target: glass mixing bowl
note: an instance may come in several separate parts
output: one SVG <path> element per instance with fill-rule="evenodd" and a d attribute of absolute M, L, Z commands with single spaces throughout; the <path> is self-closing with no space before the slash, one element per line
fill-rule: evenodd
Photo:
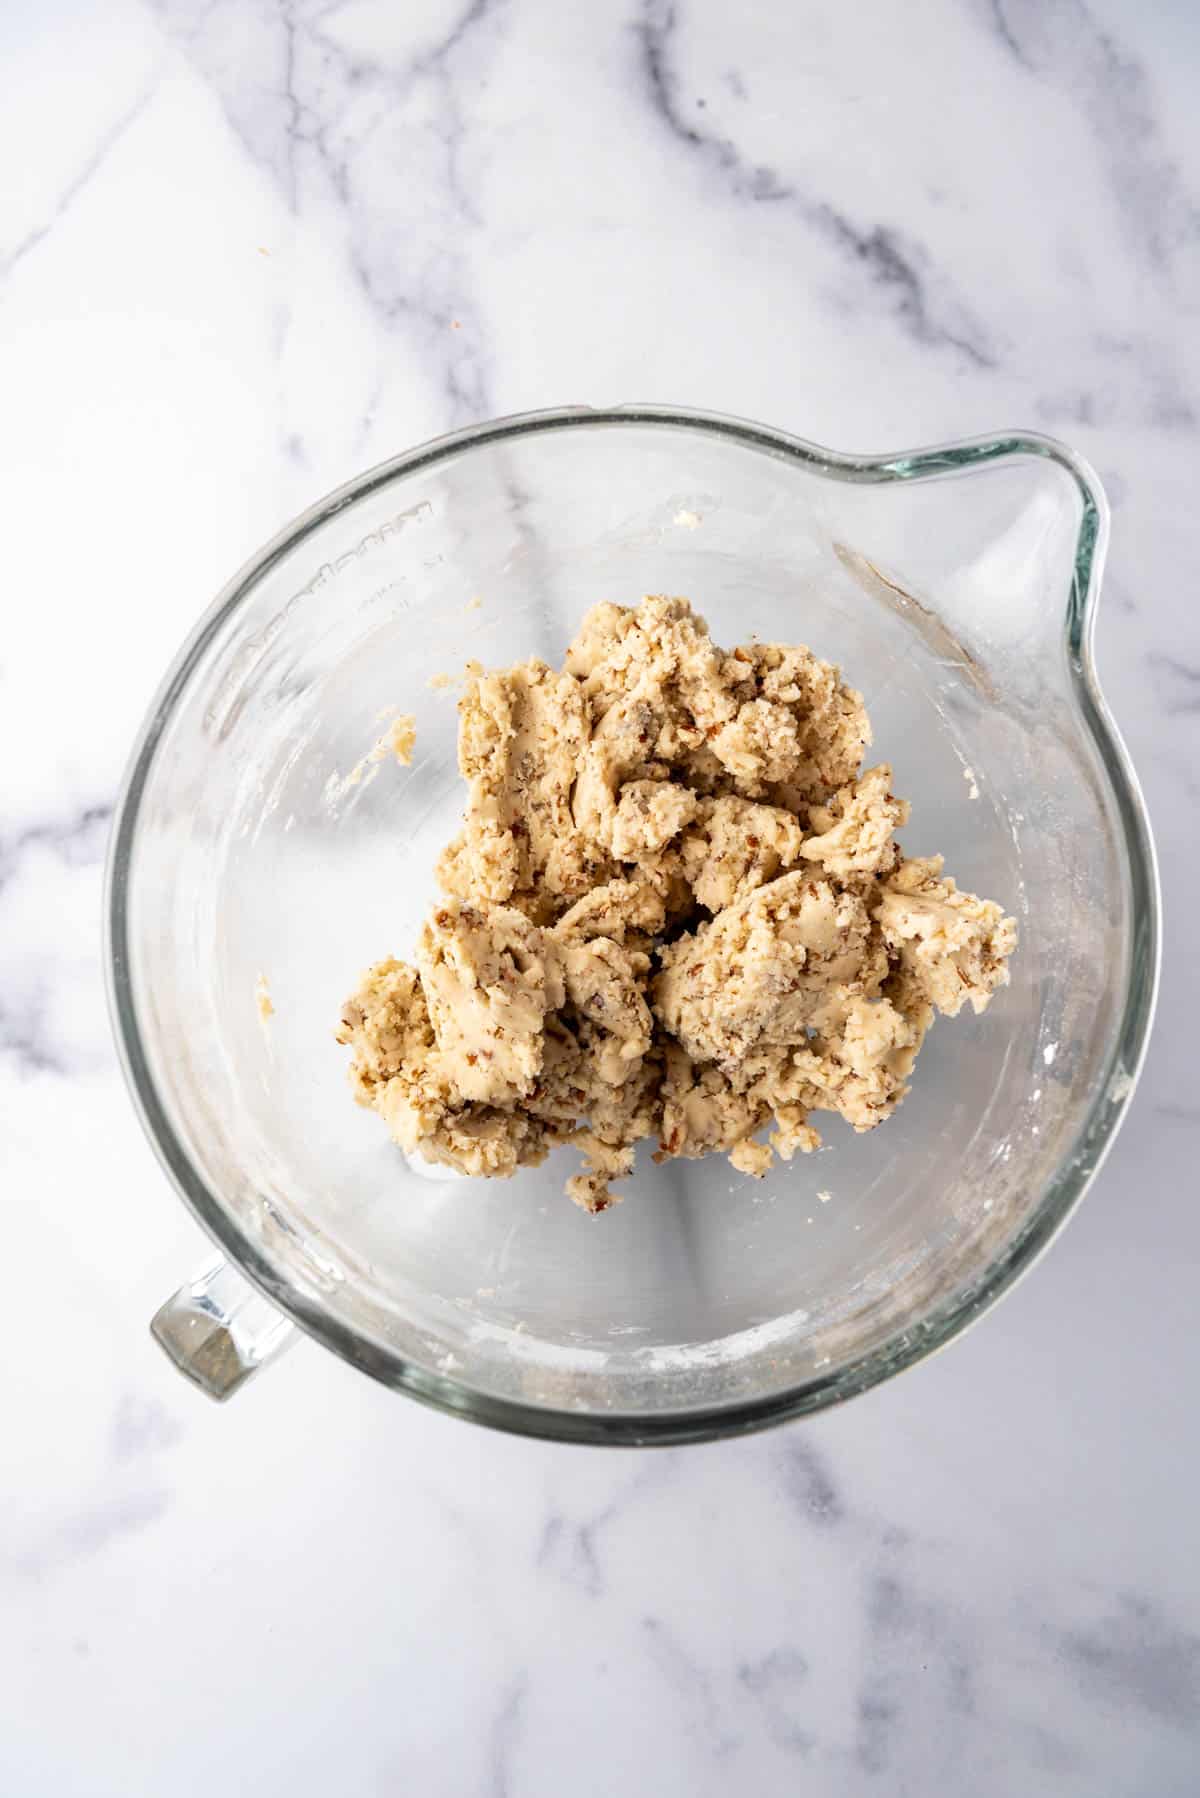
<path fill-rule="evenodd" d="M 1045 438 L 1016 436 L 885 457 L 843 457 L 766 428 L 697 413 L 633 407 L 523 415 L 454 434 L 376 468 L 316 505 L 257 555 L 216 600 L 170 670 L 137 743 L 113 830 L 108 901 L 110 984 L 117 1038 L 144 1125 L 178 1191 L 225 1254 L 162 1308 L 154 1332 L 194 1380 L 224 1396 L 301 1329 L 387 1385 L 485 1424 L 580 1441 L 653 1442 L 715 1437 L 820 1408 L 877 1383 L 946 1343 L 999 1297 L 1051 1239 L 1095 1173 L 1129 1100 L 1150 1025 L 1157 967 L 1158 901 L 1152 841 L 1136 781 L 1097 687 L 1090 642 L 1108 522 L 1097 479 L 1076 454 Z M 961 885 L 998 899 L 1020 924 L 1011 982 L 985 1014 L 935 1026 L 902 1109 L 870 1135 L 821 1117 L 827 1147 L 753 1182 L 720 1158 L 655 1166 L 644 1144 L 623 1205 L 594 1219 L 562 1196 L 567 1150 L 509 1182 L 463 1181 L 406 1161 L 377 1118 L 353 1106 L 334 1032 L 342 1001 L 367 962 L 408 951 L 433 892 L 432 862 L 460 818 L 454 695 L 436 676 L 537 655 L 556 664 L 585 609 L 604 598 L 632 604 L 648 591 L 688 595 L 723 644 L 758 636 L 808 644 L 865 692 L 876 743 L 915 810 L 902 838 L 908 854 L 942 852 Z M 417 717 L 414 764 L 364 761 L 389 706 Z"/>

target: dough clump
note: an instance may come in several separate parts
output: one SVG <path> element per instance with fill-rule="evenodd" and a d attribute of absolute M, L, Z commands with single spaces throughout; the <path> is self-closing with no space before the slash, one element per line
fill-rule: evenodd
<path fill-rule="evenodd" d="M 567 1194 L 592 1213 L 613 1203 L 612 1182 L 632 1172 L 636 1142 L 657 1137 L 656 1160 L 721 1153 L 750 1175 L 820 1144 L 812 1113 L 836 1111 L 860 1132 L 881 1123 L 901 1101 L 934 1012 L 982 1011 L 1007 978 L 1016 927 L 994 902 L 959 891 L 937 858 L 905 859 L 893 834 L 910 816 L 885 764 L 861 770 L 871 731 L 861 696 L 805 647 L 753 643 L 722 651 L 685 599 L 652 595 L 635 608 L 601 604 L 588 614 L 559 671 L 536 659 L 499 672 L 470 667 L 460 708 L 459 764 L 468 792 L 463 826 L 436 869 L 443 895 L 421 931 L 412 965 L 389 958 L 370 967 L 343 1010 L 337 1039 L 352 1049 L 351 1083 L 359 1103 L 378 1111 L 403 1149 L 466 1174 L 504 1178 L 569 1142 L 584 1156 Z"/>

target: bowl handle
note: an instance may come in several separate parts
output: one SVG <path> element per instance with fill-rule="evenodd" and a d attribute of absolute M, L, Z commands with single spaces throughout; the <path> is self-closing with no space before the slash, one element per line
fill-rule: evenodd
<path fill-rule="evenodd" d="M 182 1373 L 214 1399 L 225 1400 L 255 1373 L 294 1342 L 299 1334 L 294 1325 L 223 1259 L 218 1257 L 190 1282 L 179 1289 L 157 1312 L 149 1325 L 154 1338 Z"/>

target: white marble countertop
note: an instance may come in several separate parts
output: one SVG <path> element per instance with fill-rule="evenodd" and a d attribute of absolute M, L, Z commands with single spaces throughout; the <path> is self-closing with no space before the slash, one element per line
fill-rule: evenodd
<path fill-rule="evenodd" d="M 0 669 L 0 1114 L 6 1298 L 0 1544 L 0 1791 L 15 1798 L 184 1798 L 201 1792 L 502 1795 L 1030 1793 L 1183 1796 L 1200 1778 L 1200 1562 L 1195 1553 L 1200 1224 L 1194 1030 L 1200 970 L 1184 919 L 1199 880 L 1200 618 L 1195 599 L 1200 378 L 1200 23 L 1178 0 L 931 0 L 922 6 L 558 4 L 556 0 L 107 0 L 16 0 L 0 18 L 0 277 L 6 562 Z M 1155 1043 L 1125 1132 L 1064 1241 L 995 1315 L 947 1354 L 835 1414 L 747 1441 L 677 1452 L 587 1452 L 498 1437 L 407 1405 L 307 1343 L 223 1410 L 186 1388 L 149 1342 L 144 1319 L 203 1253 L 201 1234 L 167 1188 L 125 1100 L 108 1037 L 98 956 L 100 857 L 129 739 L 166 660 L 227 573 L 300 506 L 371 462 L 459 422 L 556 402 L 672 401 L 759 417 L 845 449 L 887 449 L 1018 425 L 1064 435 L 1096 462 L 1114 503 L 1113 549 L 1098 639 L 1102 677 L 1148 792 L 1166 877 L 1166 979 Z"/>

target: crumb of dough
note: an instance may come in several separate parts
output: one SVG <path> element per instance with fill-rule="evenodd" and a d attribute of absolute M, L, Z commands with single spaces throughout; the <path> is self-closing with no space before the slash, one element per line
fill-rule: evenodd
<path fill-rule="evenodd" d="M 332 804 L 340 799 L 346 791 L 357 786 L 365 781 L 368 785 L 378 772 L 378 758 L 372 753 L 360 759 L 343 779 L 332 773 L 326 784 L 326 797 Z"/>
<path fill-rule="evenodd" d="M 677 527 L 694 530 L 702 523 L 702 516 L 687 508 L 682 508 L 674 514 L 672 522 Z"/>
<path fill-rule="evenodd" d="M 446 690 L 454 684 L 455 677 L 448 672 L 440 671 L 432 675 L 427 683 L 432 690 Z"/>
<path fill-rule="evenodd" d="M 394 716 L 388 729 L 367 754 L 361 758 L 342 780 L 332 775 L 327 787 L 327 796 L 333 801 L 347 790 L 365 782 L 369 783 L 379 773 L 379 766 L 391 754 L 404 766 L 411 765 L 416 736 L 416 722 L 411 715 Z M 394 713 L 395 707 L 387 707 L 377 714 L 376 722 L 382 721 Z"/>
<path fill-rule="evenodd" d="M 411 765 L 416 737 L 416 719 L 410 715 L 402 714 L 395 718 L 380 741 L 370 753 L 370 760 L 383 760 L 390 752 L 403 766 Z"/>
<path fill-rule="evenodd" d="M 482 600 L 480 596 L 475 595 L 466 603 L 465 610 L 470 611 L 475 611 L 481 609 L 482 605 Z"/>
<path fill-rule="evenodd" d="M 813 1114 L 835 1111 L 859 1132 L 878 1126 L 902 1101 L 933 1016 L 983 1009 L 1007 979 L 1016 926 L 994 902 L 960 891 L 937 858 L 906 859 L 894 835 L 910 816 L 886 763 L 861 767 L 872 734 L 861 696 L 807 648 L 758 642 L 723 650 L 685 599 L 651 595 L 634 609 L 603 603 L 587 614 L 559 669 L 537 659 L 495 671 L 469 663 L 459 704 L 459 766 L 467 790 L 463 827 L 439 858 L 437 898 L 409 961 L 377 961 L 343 1008 L 337 1039 L 352 1050 L 351 1087 L 407 1152 L 468 1175 L 506 1178 L 568 1143 L 584 1158 L 566 1192 L 593 1214 L 616 1202 L 640 1140 L 656 1140 L 655 1160 L 722 1153 L 750 1176 L 821 1146 Z M 372 755 L 412 756 L 413 719 L 400 716 Z"/>
<path fill-rule="evenodd" d="M 270 993 L 268 978 L 265 972 L 260 972 L 257 977 L 254 989 L 255 1004 L 261 1021 L 266 1024 L 275 1011 L 275 1007 Z"/>

